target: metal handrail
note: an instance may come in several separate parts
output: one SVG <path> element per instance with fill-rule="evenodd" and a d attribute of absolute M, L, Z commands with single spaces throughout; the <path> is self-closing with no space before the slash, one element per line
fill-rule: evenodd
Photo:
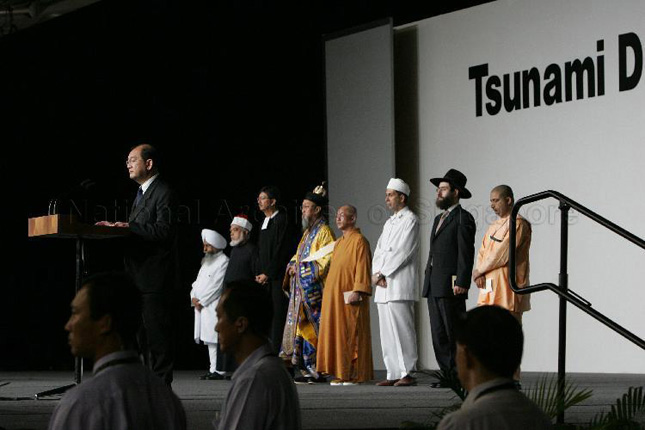
<path fill-rule="evenodd" d="M 645 250 L 645 241 L 603 217 L 562 194 L 556 191 L 548 190 L 519 199 L 512 208 L 509 224 L 509 282 L 512 290 L 518 294 L 527 294 L 548 289 L 552 291 L 632 342 L 645 350 L 645 341 L 632 333 L 594 309 L 591 303 L 570 289 L 547 282 L 519 288 L 516 282 L 516 249 L 514 245 L 516 241 L 516 219 L 519 209 L 524 205 L 551 197 L 559 200 L 561 209 L 565 208 L 572 208 L 641 248 Z M 566 252 L 566 249 L 561 249 L 561 252 Z"/>
<path fill-rule="evenodd" d="M 566 352 L 566 303 L 571 303 L 589 315 L 643 349 L 645 349 L 645 341 L 593 308 L 590 302 L 568 288 L 568 275 L 567 271 L 568 253 L 568 210 L 572 208 L 620 236 L 628 240 L 641 248 L 645 250 L 645 241 L 557 191 L 547 190 L 519 199 L 514 205 L 511 212 L 509 226 L 509 281 L 511 289 L 517 294 L 522 295 L 549 289 L 560 297 L 559 316 L 558 378 L 558 396 L 561 402 L 564 397 Z M 558 200 L 561 213 L 560 267 L 559 286 L 552 283 L 542 283 L 519 288 L 516 282 L 516 229 L 517 217 L 520 207 L 526 204 L 542 200 L 548 198 L 554 198 Z M 557 415 L 557 423 L 564 424 L 564 411 Z"/>

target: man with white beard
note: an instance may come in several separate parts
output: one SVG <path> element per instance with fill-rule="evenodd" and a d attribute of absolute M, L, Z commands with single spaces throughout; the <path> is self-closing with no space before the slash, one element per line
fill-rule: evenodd
<path fill-rule="evenodd" d="M 204 229 L 201 234 L 204 254 L 200 270 L 190 292 L 191 303 L 195 310 L 194 338 L 196 343 L 202 342 L 208 346 L 210 361 L 209 371 L 199 379 L 206 380 L 223 380 L 225 372 L 216 370 L 218 335 L 214 328 L 217 322 L 216 307 L 222 294 L 224 277 L 228 265 L 229 259 L 222 250 L 226 247 L 226 239 L 214 230 Z"/>
<path fill-rule="evenodd" d="M 255 281 L 255 278 L 258 274 L 258 251 L 256 245 L 249 241 L 252 225 L 245 214 L 239 214 L 233 218 L 230 228 L 230 244 L 231 248 L 229 263 L 224 280 L 225 285 L 231 282 L 248 280 Z"/>
<path fill-rule="evenodd" d="M 258 251 L 256 245 L 249 241 L 252 225 L 245 214 L 239 214 L 233 218 L 230 227 L 230 242 L 231 250 L 228 264 L 224 278 L 224 289 L 228 285 L 234 282 L 245 281 L 253 281 L 254 283 L 259 270 Z M 227 379 L 237 366 L 233 356 L 222 352 L 218 344 L 217 365 L 216 371 L 226 374 Z"/>

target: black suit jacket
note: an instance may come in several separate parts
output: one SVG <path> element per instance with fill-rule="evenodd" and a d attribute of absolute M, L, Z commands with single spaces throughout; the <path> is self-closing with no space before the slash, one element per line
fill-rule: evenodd
<path fill-rule="evenodd" d="M 270 280 L 282 282 L 288 262 L 293 255 L 295 250 L 294 242 L 292 237 L 291 230 L 288 225 L 286 213 L 279 211 L 274 217 L 270 219 L 265 230 L 260 230 L 259 235 L 258 247 L 259 251 L 259 273 L 263 273 L 268 276 Z"/>
<path fill-rule="evenodd" d="M 157 293 L 167 291 L 176 286 L 178 273 L 177 267 L 178 261 L 177 255 L 176 228 L 177 200 L 175 194 L 164 180 L 158 176 L 147 189 L 138 205 L 132 209 L 129 218 L 129 226 L 132 234 L 125 251 L 125 267 L 142 293 Z"/>
<path fill-rule="evenodd" d="M 431 233 L 429 258 L 426 266 L 423 290 L 423 297 L 455 297 L 452 288 L 452 277 L 456 276 L 455 285 L 468 289 L 471 283 L 471 278 L 474 259 L 474 245 L 476 225 L 473 216 L 458 204 L 444 220 L 439 230 L 435 231 L 441 215 L 437 216 L 434 221 Z M 467 298 L 467 293 L 458 298 Z"/>

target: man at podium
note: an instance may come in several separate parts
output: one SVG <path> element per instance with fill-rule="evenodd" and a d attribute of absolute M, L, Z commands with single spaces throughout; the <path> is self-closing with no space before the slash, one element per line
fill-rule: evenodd
<path fill-rule="evenodd" d="M 171 296 L 177 279 L 176 226 L 177 200 L 175 194 L 159 173 L 159 156 L 157 150 L 149 144 L 141 144 L 131 150 L 126 161 L 129 177 L 140 185 L 127 222 L 112 223 L 103 221 L 97 224 L 118 227 L 129 228 L 132 234 L 125 250 L 124 262 L 126 270 L 131 276 L 142 295 L 142 305 L 143 323 L 138 338 L 147 365 L 170 386 L 173 379 L 174 349 L 173 320 L 171 306 Z"/>

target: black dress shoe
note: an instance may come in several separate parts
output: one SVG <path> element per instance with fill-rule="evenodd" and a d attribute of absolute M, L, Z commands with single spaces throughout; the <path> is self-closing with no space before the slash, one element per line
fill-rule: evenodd
<path fill-rule="evenodd" d="M 216 372 L 209 372 L 209 373 L 205 375 L 200 378 L 202 380 L 222 380 L 226 378 L 222 375 Z"/>
<path fill-rule="evenodd" d="M 294 378 L 294 383 L 297 384 L 302 385 L 309 384 L 309 381 L 314 378 L 310 377 L 312 376 L 302 376 L 302 375 Z"/>
<path fill-rule="evenodd" d="M 440 382 L 434 382 L 430 384 L 431 389 L 432 388 L 450 388 L 444 384 L 443 384 Z"/>
<path fill-rule="evenodd" d="M 323 376 L 320 376 L 317 378 L 310 377 L 308 381 L 309 384 L 326 384 L 327 382 L 327 378 Z"/>

